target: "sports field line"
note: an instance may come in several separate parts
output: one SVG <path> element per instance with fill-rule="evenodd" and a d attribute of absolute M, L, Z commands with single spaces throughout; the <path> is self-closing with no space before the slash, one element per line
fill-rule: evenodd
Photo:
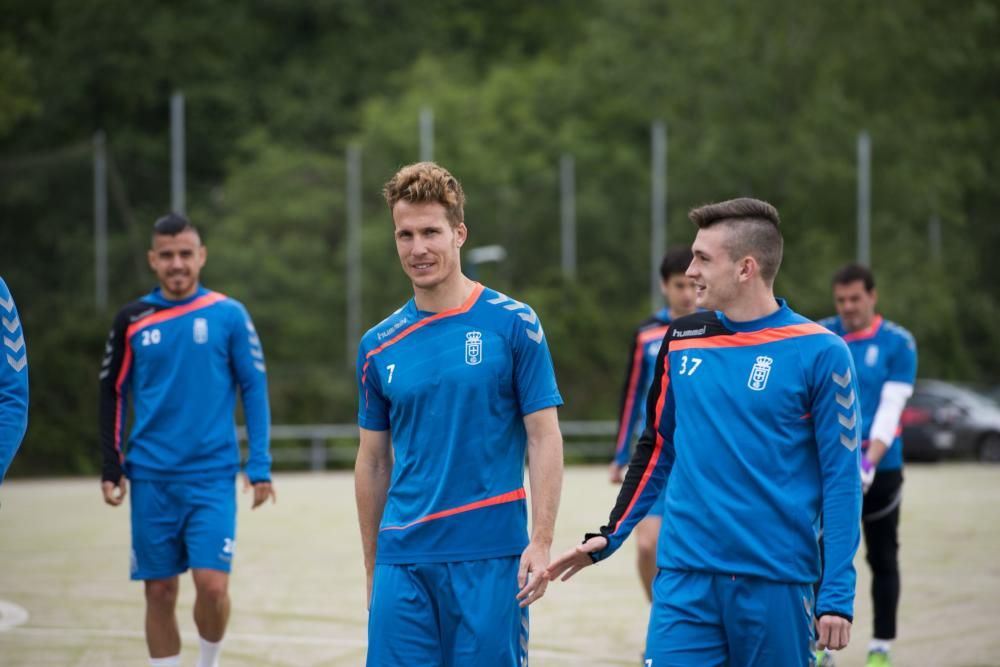
<path fill-rule="evenodd" d="M 54 639 L 102 638 L 107 639 L 126 639 L 144 641 L 144 633 L 140 631 L 60 626 L 22 626 L 4 630 L 13 635 L 24 635 Z M 225 641 L 241 644 L 261 644 L 341 647 L 346 648 L 365 648 L 368 642 L 359 639 L 301 635 L 253 634 L 227 633 Z M 551 649 L 531 649 L 531 657 L 577 664 L 629 665 L 634 663 L 615 658 L 582 654 Z M 196 633 L 182 631 L 182 641 L 186 643 L 197 643 L 198 637 Z"/>

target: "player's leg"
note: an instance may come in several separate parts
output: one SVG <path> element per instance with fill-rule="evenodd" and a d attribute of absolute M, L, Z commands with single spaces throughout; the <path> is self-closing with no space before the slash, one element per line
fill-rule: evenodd
<path fill-rule="evenodd" d="M 146 480 L 131 480 L 130 503 L 132 535 L 131 579 L 144 581 L 144 591 L 146 603 L 145 628 L 147 644 L 152 664 L 166 666 L 179 664 L 181 641 L 175 612 L 179 588 L 178 575 L 188 569 L 180 532 L 183 521 L 183 511 L 178 507 L 166 483 Z"/>
<path fill-rule="evenodd" d="M 703 573 L 660 570 L 653 583 L 653 597 L 647 634 L 644 666 L 649 667 L 721 667 L 729 665 L 725 633 L 716 596 L 713 590 L 713 575 Z"/>
<path fill-rule="evenodd" d="M 431 667 L 444 665 L 437 616 L 439 591 L 434 589 L 428 579 L 427 570 L 439 564 L 414 564 L 406 565 L 376 564 L 373 576 L 372 596 L 369 610 L 367 667 L 398 667 L 402 665 L 426 665 Z"/>
<path fill-rule="evenodd" d="M 731 667 L 770 667 L 776 665 L 810 665 L 814 659 L 813 651 L 815 630 L 813 611 L 814 600 L 812 584 L 795 584 L 774 582 L 754 577 L 716 575 L 716 592 L 722 602 L 725 627 Z"/>
<path fill-rule="evenodd" d="M 196 592 L 193 614 L 200 639 L 198 667 L 214 667 L 217 663 L 230 613 L 229 576 L 235 549 L 236 511 L 236 491 L 233 479 L 218 480 L 184 483 L 188 516 L 185 534 L 186 548 Z"/>
<path fill-rule="evenodd" d="M 518 590 L 517 579 L 520 557 L 497 558 L 439 564 L 436 585 L 443 592 L 438 610 L 445 667 L 462 667 L 470 664 L 479 667 L 522 667 L 527 664 L 529 631 L 528 608 L 520 608 L 516 596 Z"/>
<path fill-rule="evenodd" d="M 657 548 L 659 535 L 662 523 L 663 493 L 657 501 L 635 528 L 635 533 L 637 548 L 637 564 L 639 575 L 648 598 L 651 602 L 653 582 L 657 574 Z"/>
<path fill-rule="evenodd" d="M 888 653 L 896 634 L 896 620 L 900 589 L 900 576 L 898 562 L 898 528 L 902 495 L 902 471 L 878 471 L 872 486 L 864 500 L 862 517 L 867 561 L 872 573 L 871 591 L 873 604 L 873 637 L 870 647 L 872 661 L 876 664 L 888 664 Z"/>

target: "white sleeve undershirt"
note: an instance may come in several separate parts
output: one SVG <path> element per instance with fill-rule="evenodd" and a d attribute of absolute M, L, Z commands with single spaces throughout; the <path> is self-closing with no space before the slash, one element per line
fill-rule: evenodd
<path fill-rule="evenodd" d="M 883 384 L 879 403 L 869 433 L 869 440 L 878 440 L 891 447 L 893 443 L 902 413 L 908 398 L 913 394 L 913 385 L 908 383 L 895 381 L 888 381 Z"/>

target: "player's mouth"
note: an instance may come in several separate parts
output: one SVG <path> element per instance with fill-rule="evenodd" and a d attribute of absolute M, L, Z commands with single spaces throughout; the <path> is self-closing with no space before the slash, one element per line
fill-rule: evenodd
<path fill-rule="evenodd" d="M 433 262 L 426 262 L 424 263 L 419 263 L 411 264 L 411 268 L 417 271 L 426 271 L 431 269 L 435 266 Z"/>

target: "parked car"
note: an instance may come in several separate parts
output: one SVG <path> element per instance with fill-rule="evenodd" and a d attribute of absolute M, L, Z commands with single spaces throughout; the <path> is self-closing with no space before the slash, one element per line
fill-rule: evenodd
<path fill-rule="evenodd" d="M 966 386 L 938 380 L 919 380 L 901 418 L 902 433 L 904 444 L 904 457 L 908 460 L 937 460 L 943 458 L 969 458 L 996 463 L 1000 462 L 1000 403 L 984 394 Z"/>

